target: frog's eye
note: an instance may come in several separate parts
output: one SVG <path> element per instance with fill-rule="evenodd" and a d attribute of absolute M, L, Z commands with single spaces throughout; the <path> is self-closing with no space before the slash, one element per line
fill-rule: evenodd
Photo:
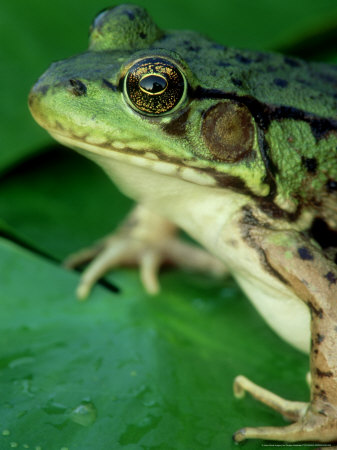
<path fill-rule="evenodd" d="M 171 60 L 161 57 L 147 57 L 134 63 L 129 69 L 124 79 L 124 94 L 129 104 L 137 111 L 144 114 L 156 116 L 171 112 L 179 106 L 184 100 L 186 96 L 187 84 L 186 78 L 176 64 Z"/>

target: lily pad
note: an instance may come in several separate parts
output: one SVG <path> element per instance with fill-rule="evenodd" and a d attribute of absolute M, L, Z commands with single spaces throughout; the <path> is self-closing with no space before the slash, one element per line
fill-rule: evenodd
<path fill-rule="evenodd" d="M 116 277 L 121 293 L 114 294 L 97 285 L 89 301 L 82 303 L 75 300 L 73 293 L 79 277 L 4 240 L 0 240 L 0 295 L 1 357 L 0 361 L 2 401 L 0 407 L 1 425 L 0 448 L 27 448 L 83 450 L 137 449 L 184 450 L 215 450 L 237 448 L 231 441 L 231 433 L 244 425 L 283 425 L 283 419 L 267 408 L 251 399 L 237 400 L 232 397 L 232 380 L 240 372 L 280 394 L 299 400 L 305 400 L 310 395 L 303 379 L 307 368 L 307 358 L 279 340 L 265 325 L 231 279 L 224 283 L 177 272 L 164 273 L 162 293 L 155 297 L 146 297 L 134 271 L 118 271 Z M 258 442 L 248 442 L 246 449 L 258 449 L 262 445 Z"/>

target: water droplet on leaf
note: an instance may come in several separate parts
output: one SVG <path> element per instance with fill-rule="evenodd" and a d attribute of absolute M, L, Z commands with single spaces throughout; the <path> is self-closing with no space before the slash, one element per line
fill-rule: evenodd
<path fill-rule="evenodd" d="M 90 426 L 91 425 L 96 421 L 97 415 L 97 410 L 95 406 L 92 402 L 88 402 L 84 401 L 74 409 L 72 411 L 70 414 L 70 419 L 74 422 L 86 427 Z"/>

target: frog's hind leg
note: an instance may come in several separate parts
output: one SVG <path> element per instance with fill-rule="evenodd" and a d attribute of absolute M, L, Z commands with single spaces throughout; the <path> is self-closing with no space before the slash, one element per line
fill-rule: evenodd
<path fill-rule="evenodd" d="M 250 393 L 255 399 L 265 404 L 278 412 L 290 420 L 297 420 L 303 416 L 308 408 L 309 404 L 305 402 L 289 401 L 257 385 L 244 376 L 240 375 L 235 378 L 233 386 L 234 394 L 237 398 L 243 398 L 246 392 Z"/>
<path fill-rule="evenodd" d="M 248 391 L 255 397 L 294 421 L 291 425 L 280 427 L 273 427 L 243 428 L 234 434 L 234 440 L 238 442 L 247 439 L 253 438 L 293 442 L 300 441 L 307 441 L 331 443 L 337 442 L 337 363 L 336 342 L 337 320 L 337 265 L 326 258 L 320 248 L 315 245 L 304 235 L 291 231 L 275 231 L 264 228 L 252 226 L 249 231 L 250 238 L 264 253 L 266 264 L 278 273 L 303 302 L 307 304 L 311 313 L 311 328 L 312 342 L 310 355 L 311 385 L 310 403 L 304 405 L 289 402 L 255 385 L 242 376 L 237 380 L 235 389 L 240 396 L 244 391 Z"/>

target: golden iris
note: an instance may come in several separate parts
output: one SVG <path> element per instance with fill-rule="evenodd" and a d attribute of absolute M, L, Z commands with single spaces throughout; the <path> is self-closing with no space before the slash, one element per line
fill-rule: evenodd
<path fill-rule="evenodd" d="M 124 82 L 124 94 L 133 108 L 138 111 L 150 115 L 157 115 L 164 114 L 173 110 L 181 101 L 184 97 L 186 85 L 186 79 L 180 70 L 174 62 L 163 57 L 146 57 L 137 61 L 131 66 L 126 75 Z"/>

